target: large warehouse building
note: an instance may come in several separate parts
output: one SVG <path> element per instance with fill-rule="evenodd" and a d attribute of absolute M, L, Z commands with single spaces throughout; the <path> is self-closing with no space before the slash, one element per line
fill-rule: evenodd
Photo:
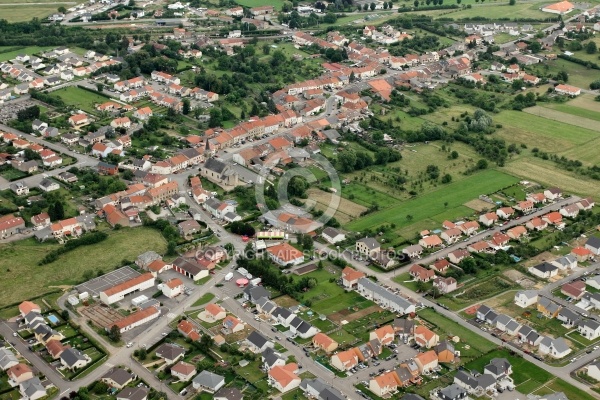
<path fill-rule="evenodd" d="M 142 291 L 147 289 L 153 287 L 155 283 L 155 279 L 152 273 L 146 273 L 116 285 L 110 288 L 100 292 L 100 298 L 102 302 L 108 305 L 123 300 L 126 295 L 133 293 L 137 291 Z"/>

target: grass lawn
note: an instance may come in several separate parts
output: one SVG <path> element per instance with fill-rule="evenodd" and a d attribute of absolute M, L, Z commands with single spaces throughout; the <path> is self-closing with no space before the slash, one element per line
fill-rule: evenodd
<path fill-rule="evenodd" d="M 209 302 L 215 297 L 214 294 L 210 293 L 206 293 L 193 303 L 191 307 L 197 307 L 205 304 Z"/>
<path fill-rule="evenodd" d="M 70 7 L 73 3 L 68 3 L 36 4 L 20 4 L 20 2 L 15 1 L 14 3 L 19 3 L 18 5 L 12 4 L 0 4 L 0 13 L 1 17 L 9 22 L 16 22 L 29 21 L 35 17 L 42 19 L 46 18 L 49 15 L 57 11 L 57 8 L 61 6 Z"/>
<path fill-rule="evenodd" d="M 312 303 L 311 309 L 317 313 L 328 315 L 343 309 L 353 306 L 358 306 L 366 301 L 363 297 L 354 292 L 347 292 L 335 282 L 329 282 L 330 278 L 339 279 L 340 273 L 333 274 L 324 268 L 323 270 L 312 272 L 304 276 L 317 279 L 318 285 L 310 291 L 305 295 L 305 301 L 308 300 Z M 368 305 L 374 304 L 369 301 Z"/>
<path fill-rule="evenodd" d="M 593 111 L 575 106 L 570 102 L 568 103 L 553 103 L 543 104 L 544 107 L 570 114 L 575 116 L 589 119 L 597 121 L 600 121 L 600 111 Z M 598 109 L 600 110 L 600 105 Z"/>
<path fill-rule="evenodd" d="M 133 261 L 140 254 L 148 250 L 153 250 L 163 254 L 166 249 L 166 242 L 159 232 L 149 228 L 140 227 L 131 229 L 126 228 L 116 231 L 109 231 L 109 237 L 101 243 L 81 247 L 60 256 L 57 261 L 43 266 L 38 266 L 38 262 L 50 251 L 60 247 L 58 243 L 38 243 L 34 238 L 0 245 L 0 256 L 3 268 L 0 272 L 0 306 L 4 306 L 55 290 L 58 285 L 73 285 L 79 283 L 84 272 L 90 270 L 95 272 L 100 271 L 107 272 L 121 265 L 123 260 Z"/>
<path fill-rule="evenodd" d="M 497 19 L 502 18 L 508 18 L 512 19 L 517 18 L 533 18 L 543 20 L 556 16 L 540 11 L 540 3 L 536 2 L 534 3 L 528 2 L 526 3 L 518 3 L 512 7 L 507 3 L 490 5 L 487 3 L 484 5 L 473 5 L 471 9 L 466 9 L 444 14 L 443 17 L 448 18 L 458 19 L 462 20 L 466 18 L 479 17 L 488 17 L 492 16 Z"/>
<path fill-rule="evenodd" d="M 385 210 L 376 212 L 347 224 L 348 229 L 358 231 L 379 226 L 383 224 L 389 224 L 394 223 L 399 228 L 410 225 L 413 219 L 417 221 L 435 216 L 443 211 L 462 206 L 466 202 L 476 198 L 482 194 L 490 194 L 500 189 L 516 183 L 518 179 L 510 175 L 494 170 L 487 170 L 468 177 L 459 182 L 455 182 L 444 186 L 439 189 L 419 197 L 406 201 L 397 203 L 392 207 Z M 443 204 L 448 203 L 446 208 Z M 412 218 L 407 218 L 408 214 Z"/>
<path fill-rule="evenodd" d="M 101 94 L 96 94 L 75 86 L 71 86 L 66 88 L 57 90 L 51 93 L 52 95 L 61 98 L 65 103 L 79 108 L 87 112 L 95 114 L 96 112 L 95 105 L 103 103 L 111 99 Z"/>
<path fill-rule="evenodd" d="M 8 46 L 6 47 L 0 47 L 0 61 L 6 61 L 15 58 L 18 54 L 25 53 L 31 56 L 31 55 L 40 53 L 46 50 L 52 49 L 55 47 L 47 47 L 31 46 L 27 47 L 17 46 Z M 1 11 L 4 11 L 4 8 L 0 8 Z"/>
<path fill-rule="evenodd" d="M 528 67 L 529 70 L 538 76 L 555 76 L 560 71 L 567 71 L 569 78 L 568 84 L 585 89 L 589 88 L 589 84 L 598 78 L 598 70 L 588 69 L 584 66 L 561 59 L 555 59 L 557 60 L 547 61 L 546 63 Z"/>

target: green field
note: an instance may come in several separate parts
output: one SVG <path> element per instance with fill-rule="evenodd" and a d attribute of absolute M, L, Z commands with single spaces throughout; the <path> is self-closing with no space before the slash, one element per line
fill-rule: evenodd
<path fill-rule="evenodd" d="M 510 175 L 494 170 L 487 170 L 470 176 L 462 181 L 452 183 L 422 196 L 402 202 L 382 211 L 375 212 L 348 224 L 347 229 L 358 231 L 386 224 L 394 223 L 399 228 L 410 225 L 412 220 L 417 221 L 431 218 L 443 212 L 448 212 L 457 207 L 461 207 L 465 202 L 475 199 L 482 194 L 489 194 L 515 183 L 519 180 Z M 413 219 L 406 219 L 407 215 L 411 215 Z M 447 208 L 443 205 L 447 201 Z"/>
<path fill-rule="evenodd" d="M 544 107 L 555 110 L 565 113 L 580 117 L 597 121 L 600 121 L 600 105 L 598 105 L 598 111 L 594 111 L 574 106 L 569 103 L 551 103 L 547 104 L 544 104 Z"/>
<path fill-rule="evenodd" d="M 535 389 L 545 385 L 553 389 L 548 392 L 563 391 L 569 400 L 592 400 L 594 397 L 571 385 L 561 379 L 555 378 L 548 372 L 521 357 L 511 355 L 509 351 L 505 349 L 499 349 L 489 353 L 484 356 L 465 365 L 465 368 L 469 370 L 476 370 L 481 373 L 492 358 L 505 358 L 510 362 L 513 372 L 511 376 L 513 379 L 518 391 L 525 394 L 528 394 Z"/>
<path fill-rule="evenodd" d="M 537 76 L 554 76 L 559 72 L 564 70 L 568 72 L 569 79 L 568 84 L 582 88 L 589 88 L 589 84 L 598 78 L 598 70 L 589 69 L 584 66 L 561 59 L 555 59 L 557 60 L 548 61 L 543 64 L 538 64 L 528 67 L 526 69 Z"/>
<path fill-rule="evenodd" d="M 3 267 L 0 271 L 0 306 L 4 306 L 46 293 L 64 285 L 70 286 L 80 282 L 85 271 L 102 271 L 107 272 L 121 265 L 123 260 L 133 261 L 140 254 L 148 250 L 153 250 L 159 253 L 164 253 L 166 246 L 166 242 L 159 232 L 149 228 L 140 227 L 138 228 L 109 231 L 109 237 L 101 243 L 81 247 L 61 255 L 57 261 L 39 267 L 38 262 L 49 252 L 61 246 L 56 243 L 38 243 L 34 238 L 0 245 L 0 255 Z"/>
<path fill-rule="evenodd" d="M 50 49 L 52 49 L 55 47 L 45 47 L 33 46 L 25 47 L 13 46 L 8 47 L 0 47 L 0 62 L 9 60 L 15 58 L 18 54 L 25 53 L 29 55 L 37 54 Z M 1 12 L 4 8 L 0 8 Z"/>
<path fill-rule="evenodd" d="M 103 103 L 110 100 L 110 98 L 103 95 L 94 93 L 74 86 L 69 86 L 69 87 L 57 90 L 51 93 L 52 95 L 61 98 L 66 104 L 71 105 L 89 113 L 96 113 L 95 105 Z"/>
<path fill-rule="evenodd" d="M 273 6 L 277 10 L 281 10 L 283 4 L 283 0 L 236 0 L 236 4 L 237 3 L 242 6 L 249 7 L 249 8 L 263 6 Z"/>
<path fill-rule="evenodd" d="M 36 4 L 20 4 L 17 0 L 12 3 L 19 3 L 18 5 L 5 3 L 0 5 L 0 15 L 2 19 L 5 19 L 9 22 L 18 22 L 29 21 L 34 18 L 44 19 L 54 12 L 57 12 L 57 8 L 61 6 L 70 7 L 73 3 Z"/>

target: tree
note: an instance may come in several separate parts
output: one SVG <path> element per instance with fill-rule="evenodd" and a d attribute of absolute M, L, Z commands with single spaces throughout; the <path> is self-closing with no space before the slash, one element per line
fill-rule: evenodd
<path fill-rule="evenodd" d="M 61 312 L 61 316 L 63 320 L 68 321 L 70 319 L 70 315 L 68 311 L 69 310 L 62 310 Z"/>
<path fill-rule="evenodd" d="M 597 51 L 597 46 L 595 42 L 594 41 L 590 41 L 585 47 L 587 54 L 595 54 Z"/>
<path fill-rule="evenodd" d="M 516 4 L 516 0 L 510 0 L 509 3 L 510 6 L 514 6 Z"/>
<path fill-rule="evenodd" d="M 450 158 L 452 159 L 456 159 L 460 156 L 459 155 L 457 151 L 452 151 L 450 155 Z"/>
<path fill-rule="evenodd" d="M 67 10 L 64 6 L 60 6 L 59 8 L 58 6 L 58 12 L 64 14 L 68 13 L 67 12 Z"/>
<path fill-rule="evenodd" d="M 108 334 L 109 339 L 114 342 L 119 342 L 121 339 L 121 333 L 119 328 L 117 325 L 113 325 L 110 329 L 109 333 Z"/>
<path fill-rule="evenodd" d="M 356 79 L 355 75 L 353 71 L 351 71 L 351 73 L 349 77 L 349 80 L 350 82 L 354 82 Z"/>
<path fill-rule="evenodd" d="M 313 241 L 312 237 L 310 235 L 306 235 L 303 237 L 302 246 L 305 250 L 309 250 L 312 249 L 314 244 Z"/>
<path fill-rule="evenodd" d="M 209 122 L 209 127 L 216 127 L 221 126 L 222 122 L 222 116 L 221 112 L 218 108 L 212 107 L 209 113 L 210 117 Z"/>
<path fill-rule="evenodd" d="M 384 2 L 383 5 L 384 10 L 387 10 L 388 8 L 388 3 L 386 2 Z"/>
<path fill-rule="evenodd" d="M 262 47 L 262 51 L 264 55 L 268 55 L 270 54 L 270 50 L 271 48 L 269 44 L 268 43 L 264 43 Z"/>
<path fill-rule="evenodd" d="M 460 5 L 462 0 L 456 0 L 457 4 L 459 4 Z"/>
<path fill-rule="evenodd" d="M 191 108 L 189 99 L 185 98 L 184 98 L 182 102 L 182 114 L 187 115 L 190 113 Z"/>
<path fill-rule="evenodd" d="M 177 243 L 174 241 L 169 241 L 167 246 L 167 250 L 166 254 L 170 256 L 173 256 L 177 254 L 176 247 L 177 247 Z"/>
<path fill-rule="evenodd" d="M 477 169 L 478 169 L 482 170 L 487 168 L 488 166 L 488 162 L 484 159 L 480 159 L 477 163 Z"/>
<path fill-rule="evenodd" d="M 58 221 L 64 219 L 65 216 L 63 203 L 60 201 L 56 201 L 48 207 L 48 213 L 52 221 Z"/>
<path fill-rule="evenodd" d="M 138 352 L 138 359 L 142 361 L 146 360 L 147 356 L 147 350 L 145 348 L 141 348 Z"/>
<path fill-rule="evenodd" d="M 452 180 L 452 176 L 449 174 L 447 174 L 442 177 L 441 183 L 446 184 L 451 182 Z"/>
<path fill-rule="evenodd" d="M 413 220 L 413 216 L 411 214 L 407 214 L 409 215 L 406 215 L 406 220 L 410 222 L 411 221 Z"/>
<path fill-rule="evenodd" d="M 363 6 L 363 11 L 367 11 L 369 7 L 369 6 L 366 2 Z"/>
<path fill-rule="evenodd" d="M 96 86 L 98 92 L 102 92 L 104 89 L 104 85 L 101 83 L 97 83 Z"/>
<path fill-rule="evenodd" d="M 417 8 L 419 5 L 419 0 L 415 0 L 414 3 L 413 2 L 415 8 Z"/>
<path fill-rule="evenodd" d="M 372 3 L 371 1 L 370 6 L 371 11 L 374 11 L 376 7 L 376 5 L 373 1 Z"/>
<path fill-rule="evenodd" d="M 560 71 L 559 72 L 556 76 L 556 80 L 558 80 L 566 83 L 567 81 L 568 83 L 568 73 L 564 70 Z"/>

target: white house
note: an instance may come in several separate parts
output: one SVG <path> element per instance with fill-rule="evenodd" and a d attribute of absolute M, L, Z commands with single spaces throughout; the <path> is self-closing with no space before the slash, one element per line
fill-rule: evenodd
<path fill-rule="evenodd" d="M 334 244 L 345 240 L 346 238 L 345 234 L 341 232 L 336 229 L 330 227 L 326 227 L 322 232 L 321 235 L 323 239 L 324 239 L 331 244 Z"/>
<path fill-rule="evenodd" d="M 519 291 L 515 294 L 514 300 L 515 304 L 520 307 L 524 308 L 535 305 L 538 300 L 538 295 L 537 291 L 533 290 L 525 290 Z"/>
<path fill-rule="evenodd" d="M 589 340 L 594 340 L 600 336 L 600 324 L 594 320 L 586 319 L 580 322 L 577 328 L 580 334 Z"/>

